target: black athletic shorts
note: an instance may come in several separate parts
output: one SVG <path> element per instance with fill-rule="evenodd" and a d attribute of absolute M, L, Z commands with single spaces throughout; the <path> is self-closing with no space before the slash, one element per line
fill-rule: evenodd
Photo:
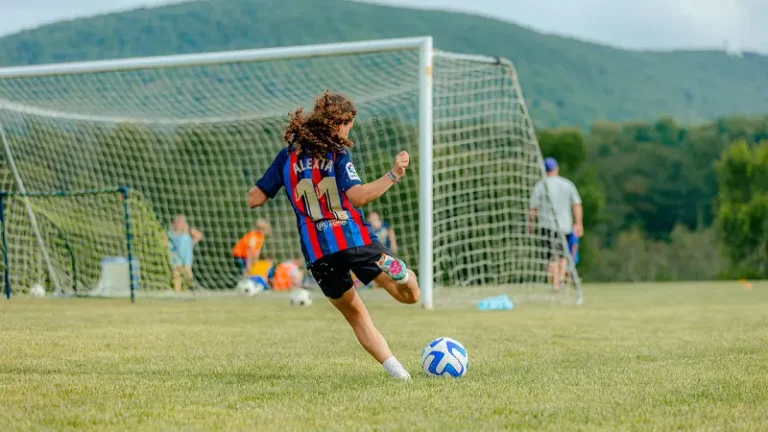
<path fill-rule="evenodd" d="M 543 250 L 543 259 L 550 261 L 554 261 L 560 258 L 563 258 L 563 247 L 560 235 L 556 232 L 547 228 L 539 228 L 540 241 L 540 245 Z"/>
<path fill-rule="evenodd" d="M 338 299 L 353 286 L 351 271 L 366 286 L 375 279 L 382 271 L 377 264 L 383 253 L 395 257 L 392 252 L 379 242 L 364 246 L 351 248 L 324 256 L 310 266 L 311 273 L 325 295 L 332 299 Z"/>

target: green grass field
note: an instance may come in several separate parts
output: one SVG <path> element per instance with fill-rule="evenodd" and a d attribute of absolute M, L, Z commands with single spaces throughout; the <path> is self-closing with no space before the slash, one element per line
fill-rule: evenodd
<path fill-rule="evenodd" d="M 395 382 L 359 347 L 343 319 L 320 297 L 307 309 L 291 308 L 283 298 L 203 298 L 193 303 L 174 300 L 140 300 L 134 305 L 124 300 L 68 299 L 17 299 L 0 302 L 0 430 L 125 430 L 490 430 L 511 429 L 576 430 L 768 430 L 768 284 L 757 284 L 749 291 L 734 283 L 587 286 L 584 307 L 525 306 L 511 312 L 478 312 L 471 308 L 429 311 L 377 299 L 368 303 L 375 320 L 397 355 L 415 377 L 412 383 Z M 470 358 L 470 372 L 460 380 L 426 378 L 418 371 L 421 347 L 436 336 L 451 336 L 466 344 Z"/>

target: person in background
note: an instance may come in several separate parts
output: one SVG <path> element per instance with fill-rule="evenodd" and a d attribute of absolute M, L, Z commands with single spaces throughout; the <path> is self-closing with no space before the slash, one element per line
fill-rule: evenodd
<path fill-rule="evenodd" d="M 302 269 L 304 262 L 304 258 L 297 258 L 297 259 L 280 262 L 271 268 L 268 275 L 268 280 L 272 289 L 276 291 L 284 291 L 302 287 L 304 278 L 304 273 Z"/>
<path fill-rule="evenodd" d="M 271 234 L 271 226 L 265 219 L 259 219 L 254 224 L 254 228 L 242 236 L 232 249 L 232 255 L 240 271 L 244 277 L 247 277 L 254 264 L 258 261 L 265 238 Z"/>
<path fill-rule="evenodd" d="M 554 158 L 548 157 L 544 161 L 546 176 L 535 185 L 531 198 L 527 222 L 527 234 L 532 235 L 534 225 L 538 218 L 539 233 L 542 239 L 541 247 L 545 250 L 545 258 L 549 261 L 547 268 L 551 283 L 555 291 L 559 290 L 566 274 L 568 262 L 563 250 L 560 236 L 571 237 L 568 247 L 570 253 L 578 252 L 578 240 L 583 234 L 583 211 L 581 198 L 575 186 L 571 181 L 559 176 L 559 167 L 557 162 Z"/>
<path fill-rule="evenodd" d="M 189 287 L 193 287 L 193 273 L 192 269 L 193 259 L 193 247 L 203 240 L 203 235 L 201 231 L 194 228 L 190 228 L 184 215 L 176 215 L 173 220 L 171 227 L 167 232 L 173 270 L 173 282 L 174 290 L 178 292 L 182 291 L 182 282 L 185 282 Z"/>
<path fill-rule="evenodd" d="M 385 221 L 383 220 L 378 212 L 373 211 L 369 214 L 367 219 L 373 230 L 380 242 L 390 249 L 393 253 L 398 254 L 398 249 L 397 242 L 394 229 Z"/>

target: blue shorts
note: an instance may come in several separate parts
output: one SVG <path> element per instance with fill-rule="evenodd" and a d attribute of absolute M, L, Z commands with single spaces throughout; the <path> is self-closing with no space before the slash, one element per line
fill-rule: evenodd
<path fill-rule="evenodd" d="M 578 237 L 576 237 L 574 233 L 569 233 L 566 237 L 568 249 L 572 256 L 573 257 L 574 265 L 577 265 L 579 262 L 579 255 L 578 248 L 574 254 L 574 247 L 579 245 L 579 241 Z"/>

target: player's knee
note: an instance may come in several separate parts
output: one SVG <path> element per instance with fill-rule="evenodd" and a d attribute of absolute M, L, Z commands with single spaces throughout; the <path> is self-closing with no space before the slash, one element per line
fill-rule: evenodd
<path fill-rule="evenodd" d="M 414 304 L 420 301 L 420 291 L 417 285 L 415 288 L 411 288 L 409 294 L 406 298 L 406 299 L 405 303 L 410 304 Z"/>

